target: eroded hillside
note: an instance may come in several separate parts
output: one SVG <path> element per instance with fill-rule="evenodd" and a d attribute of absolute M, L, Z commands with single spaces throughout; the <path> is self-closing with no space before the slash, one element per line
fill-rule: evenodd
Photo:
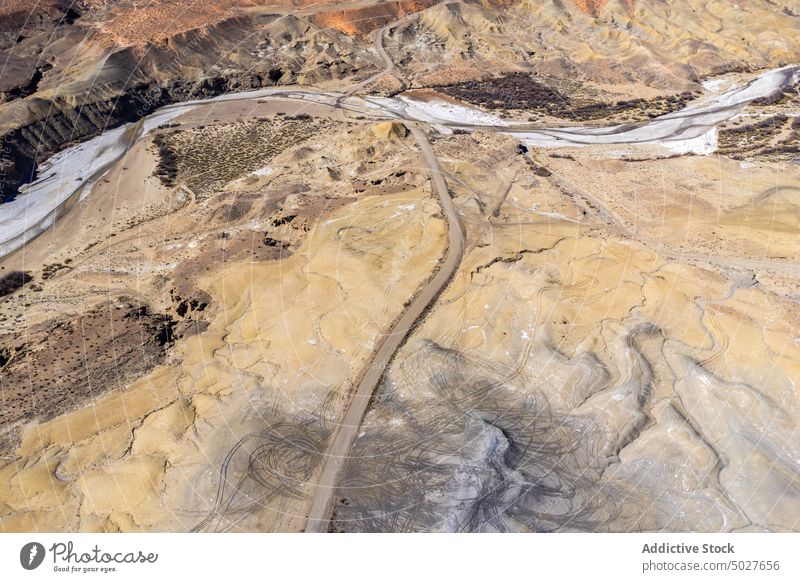
<path fill-rule="evenodd" d="M 741 3 L 629 0 L 515 2 L 395 1 L 385 2 L 107 1 L 27 3 L 3 1 L 0 125 L 7 147 L 1 160 L 5 201 L 0 212 L 54 205 L 24 245 L 0 258 L 0 530 L 23 531 L 793 531 L 799 530 L 800 336 L 800 178 L 798 94 L 798 16 L 789 0 Z M 41 190 L 18 190 L 43 160 L 71 145 L 70 157 L 53 159 Z M 31 198 L 54 184 L 72 194 L 66 199 Z M 227 95 L 221 99 L 162 109 L 168 104 Z M 89 167 L 85 174 L 62 167 L 72 159 Z"/>

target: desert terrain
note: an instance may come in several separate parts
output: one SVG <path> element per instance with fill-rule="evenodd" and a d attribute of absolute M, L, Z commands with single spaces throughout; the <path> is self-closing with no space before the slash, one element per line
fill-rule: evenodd
<path fill-rule="evenodd" d="M 796 531 L 800 529 L 800 154 L 799 13 L 789 0 L 743 3 L 625 0 L 523 2 L 397 1 L 377 2 L 107 1 L 23 3 L 1 2 L 0 132 L 3 136 L 0 248 L 0 531 L 529 532 L 558 531 Z"/>

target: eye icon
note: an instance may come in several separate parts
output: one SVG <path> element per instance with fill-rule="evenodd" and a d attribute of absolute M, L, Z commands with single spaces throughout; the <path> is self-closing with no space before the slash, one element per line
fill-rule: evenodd
<path fill-rule="evenodd" d="M 33 570 L 40 566 L 45 557 L 45 549 L 43 545 L 37 542 L 30 542 L 23 546 L 20 552 L 20 562 L 23 568 L 27 570 Z"/>

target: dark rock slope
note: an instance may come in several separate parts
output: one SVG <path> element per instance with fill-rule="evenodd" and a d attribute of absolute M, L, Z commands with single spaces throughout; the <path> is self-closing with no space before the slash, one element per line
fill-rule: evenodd
<path fill-rule="evenodd" d="M 34 178 L 37 164 L 68 146 L 90 138 L 107 129 L 136 120 L 169 103 L 280 84 L 299 82 L 313 84 L 336 78 L 373 73 L 378 59 L 366 51 L 367 45 L 333 29 L 325 29 L 299 17 L 277 14 L 234 15 L 208 26 L 181 32 L 170 38 L 124 47 L 99 29 L 93 12 L 78 13 L 73 8 L 68 18 L 65 10 L 50 6 L 50 10 L 0 30 L 0 58 L 15 65 L 0 76 L 0 201 L 12 199 L 20 186 Z"/>

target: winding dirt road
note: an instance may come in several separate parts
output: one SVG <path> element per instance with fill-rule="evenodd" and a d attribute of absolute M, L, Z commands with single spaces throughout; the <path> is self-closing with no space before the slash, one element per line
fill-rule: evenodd
<path fill-rule="evenodd" d="M 396 21 L 379 29 L 376 38 L 376 49 L 387 65 L 382 71 L 340 93 L 308 88 L 288 89 L 266 89 L 167 106 L 133 126 L 118 128 L 55 156 L 48 164 L 43 177 L 27 187 L 25 195 L 4 207 L 8 216 L 0 217 L 0 256 L 12 251 L 37 234 L 122 156 L 130 145 L 154 128 L 193 107 L 216 102 L 268 99 L 282 99 L 311 103 L 374 120 L 395 120 L 404 122 L 411 130 L 431 175 L 431 182 L 448 224 L 448 248 L 446 257 L 432 277 L 423 285 L 399 317 L 379 340 L 378 349 L 357 380 L 340 422 L 334 430 L 313 484 L 314 488 L 305 528 L 307 532 L 328 532 L 338 484 L 361 424 L 377 387 L 396 353 L 449 283 L 463 259 L 465 240 L 463 227 L 432 148 L 423 128 L 431 127 L 439 131 L 484 129 L 512 136 L 531 147 L 558 147 L 567 145 L 664 143 L 695 139 L 732 116 L 752 100 L 770 95 L 796 81 L 800 71 L 798 66 L 785 67 L 764 73 L 743 87 L 733 89 L 707 102 L 639 124 L 612 127 L 536 128 L 504 121 L 493 116 L 469 117 L 475 111 L 465 107 L 453 111 L 433 109 L 425 103 L 406 98 L 355 96 L 355 92 L 387 74 L 395 74 L 396 68 L 383 46 L 383 34 L 400 23 Z M 612 227 L 625 229 L 620 220 L 598 200 L 589 197 L 589 201 Z M 775 267 L 768 261 L 737 259 L 732 266 Z M 563 177 L 553 176 L 562 189 L 574 189 Z M 784 267 L 790 272 L 797 272 L 797 265 Z M 717 264 L 732 260 L 719 258 Z"/>
<path fill-rule="evenodd" d="M 448 249 L 446 258 L 434 276 L 420 289 L 404 312 L 380 340 L 379 348 L 363 373 L 347 406 L 345 413 L 333 434 L 316 482 L 310 510 L 307 517 L 305 531 L 323 533 L 328 531 L 337 486 L 359 428 L 374 393 L 392 359 L 428 308 L 446 287 L 460 264 L 464 253 L 465 239 L 458 212 L 449 193 L 436 157 L 424 131 L 414 125 L 409 127 L 420 148 L 421 153 L 430 172 L 432 185 L 437 194 L 448 225 Z"/>
<path fill-rule="evenodd" d="M 385 76 L 394 74 L 396 69 L 395 64 L 384 48 L 384 34 L 389 30 L 399 25 L 405 18 L 409 18 L 416 15 L 412 14 L 400 20 L 391 22 L 379 29 L 376 33 L 376 38 L 375 47 L 380 57 L 384 60 L 385 68 L 366 79 L 352 86 L 343 93 L 346 95 L 353 95 L 365 87 Z M 401 83 L 405 85 L 404 81 L 400 79 Z"/>

